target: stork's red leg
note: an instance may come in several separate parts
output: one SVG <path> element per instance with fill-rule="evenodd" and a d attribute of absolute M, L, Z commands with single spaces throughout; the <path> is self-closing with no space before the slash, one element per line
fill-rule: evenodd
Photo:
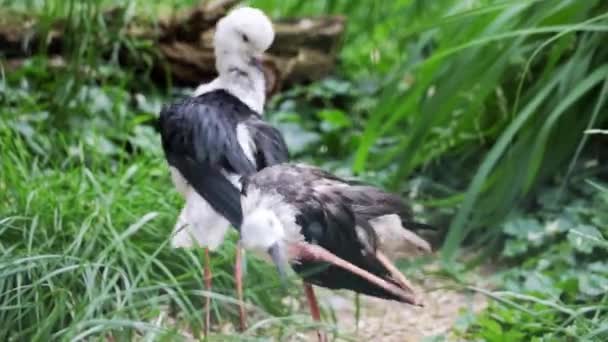
<path fill-rule="evenodd" d="M 291 250 L 290 254 L 298 256 L 297 258 L 310 260 L 327 262 L 359 276 L 391 293 L 402 300 L 402 301 L 410 304 L 422 306 L 422 303 L 411 293 L 369 272 L 337 256 L 320 246 L 303 242 L 298 242 L 290 245 Z"/>
<path fill-rule="evenodd" d="M 236 287 L 237 289 L 237 294 L 239 302 L 239 310 L 240 330 L 242 333 L 246 328 L 246 313 L 244 305 L 243 295 L 242 272 L 242 253 L 244 253 L 239 242 L 236 248 L 235 276 Z"/>
<path fill-rule="evenodd" d="M 212 275 L 210 265 L 210 259 L 209 252 L 208 248 L 205 248 L 204 267 L 204 282 L 206 291 L 210 292 L 212 287 Z M 210 326 L 210 303 L 211 299 L 208 294 L 205 298 L 204 309 L 205 313 L 204 324 L 205 322 L 204 331 L 205 336 L 207 336 L 209 332 Z"/>
<path fill-rule="evenodd" d="M 304 288 L 307 299 L 312 317 L 315 322 L 320 322 L 321 320 L 319 305 L 314 292 L 314 289 L 311 284 L 304 282 Z M 326 335 L 319 330 L 317 330 L 318 341 L 323 342 L 327 341 Z"/>

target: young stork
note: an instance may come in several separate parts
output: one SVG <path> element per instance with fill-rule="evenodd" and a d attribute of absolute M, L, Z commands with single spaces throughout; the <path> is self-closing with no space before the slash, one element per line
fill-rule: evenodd
<path fill-rule="evenodd" d="M 268 253 L 283 277 L 287 263 L 304 279 L 305 290 L 313 319 L 319 322 L 320 312 L 311 284 L 333 289 L 346 289 L 372 296 L 417 305 L 422 305 L 410 284 L 389 259 L 396 257 L 430 252 L 430 245 L 409 229 L 431 228 L 426 225 L 413 222 L 411 212 L 398 196 L 359 182 L 344 180 L 315 167 L 303 165 L 281 164 L 264 169 L 253 175 L 242 178 L 242 195 L 243 223 L 241 227 L 241 244 L 246 248 Z M 319 333 L 320 341 L 325 338 Z"/>
<path fill-rule="evenodd" d="M 169 165 L 173 181 L 178 191 L 185 197 L 186 203 L 177 220 L 172 241 L 174 248 L 200 246 L 205 247 L 204 274 L 206 290 L 211 289 L 211 271 L 209 265 L 209 250 L 215 250 L 222 242 L 229 226 L 240 227 L 242 217 L 241 213 L 238 177 L 249 175 L 264 167 L 286 161 L 288 157 L 285 142 L 279 131 L 263 121 L 261 116 L 265 100 L 265 80 L 260 58 L 273 42 L 274 34 L 271 22 L 259 9 L 242 7 L 232 11 L 217 23 L 214 38 L 214 44 L 218 77 L 210 83 L 199 86 L 192 97 L 177 101 L 163 108 L 160 115 L 159 125 L 164 152 Z M 241 248 L 237 247 L 235 276 L 240 306 L 241 329 L 245 328 L 245 314 L 242 301 L 241 260 Z M 210 317 L 210 297 L 205 300 L 205 320 L 207 333 Z"/>

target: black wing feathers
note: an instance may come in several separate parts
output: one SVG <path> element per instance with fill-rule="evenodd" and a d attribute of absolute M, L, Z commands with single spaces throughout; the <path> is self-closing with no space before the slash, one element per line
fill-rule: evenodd
<path fill-rule="evenodd" d="M 236 132 L 236 127 L 239 122 L 254 113 L 241 103 L 232 103 L 237 99 L 230 99 L 230 95 L 222 91 L 215 91 L 198 97 L 189 97 L 165 107 L 161 112 L 160 123 L 164 150 L 166 155 L 177 154 L 188 156 L 196 161 L 210 164 L 242 175 L 251 174 L 256 171 L 256 167 L 247 157 L 238 143 Z"/>
<path fill-rule="evenodd" d="M 385 192 L 375 187 L 360 185 L 341 188 L 340 189 L 344 196 L 349 199 L 355 211 L 362 219 L 369 220 L 376 217 L 392 214 L 398 214 L 402 220 L 410 220 L 412 215 L 409 208 L 399 196 Z"/>
<path fill-rule="evenodd" d="M 377 217 L 393 214 L 397 214 L 406 228 L 416 231 L 419 230 L 437 230 L 432 226 L 414 221 L 412 212 L 406 202 L 399 196 L 395 194 L 387 192 L 358 180 L 346 180 L 318 168 L 304 165 L 298 165 L 296 166 L 304 177 L 312 178 L 318 181 L 331 181 L 333 184 L 332 193 L 341 195 L 343 200 L 349 203 L 353 210 L 357 219 L 357 223 L 361 228 L 365 222 Z"/>
<path fill-rule="evenodd" d="M 255 119 L 247 120 L 245 123 L 249 131 L 253 132 L 252 136 L 256 149 L 256 163 L 259 169 L 277 164 L 288 162 L 288 152 L 286 144 L 282 135 L 278 130 L 265 122 L 257 118 Z"/>
<path fill-rule="evenodd" d="M 300 205 L 301 214 L 296 217 L 296 221 L 302 228 L 302 233 L 307 241 L 321 246 L 330 251 L 337 256 L 350 262 L 390 282 L 394 282 L 389 276 L 389 272 L 378 260 L 373 253 L 360 241 L 354 228 L 357 224 L 355 215 L 350 209 L 346 203 L 321 196 L 321 198 L 309 200 L 305 205 Z M 374 285 L 354 274 L 341 268 L 323 263 L 302 261 L 291 265 L 306 281 L 325 287 L 337 289 L 350 289 L 362 293 L 382 298 L 398 300 L 394 295 Z M 371 236 L 375 236 L 373 229 L 369 223 L 365 222 L 359 227 Z"/>
<path fill-rule="evenodd" d="M 266 168 L 251 177 L 244 177 L 243 190 L 245 194 L 248 187 L 252 186 L 263 191 L 276 191 L 287 201 L 297 208 L 296 222 L 301 228 L 301 232 L 307 242 L 316 244 L 330 251 L 336 255 L 398 286 L 390 276 L 389 270 L 380 263 L 375 253 L 377 237 L 369 221 L 373 218 L 390 214 L 397 214 L 403 219 L 412 220 L 409 209 L 399 196 L 391 194 L 357 181 L 344 180 L 332 174 L 312 166 L 293 164 L 282 164 Z M 358 292 L 382 298 L 401 300 L 392 294 L 343 269 L 323 263 L 302 260 L 291 265 L 308 282 L 329 288 L 354 290 Z"/>
<path fill-rule="evenodd" d="M 215 211 L 227 219 L 234 228 L 239 229 L 243 220 L 240 202 L 240 191 L 217 169 L 207 164 L 195 162 L 191 159 L 177 156 L 170 159 L 170 161 L 190 183 L 200 196 L 208 201 Z"/>
<path fill-rule="evenodd" d="M 164 107 L 161 112 L 158 124 L 162 139 L 162 146 L 169 164 L 177 168 L 191 186 L 219 213 L 227 218 L 236 229 L 240 226 L 242 219 L 240 204 L 240 191 L 226 178 L 226 174 L 252 175 L 260 168 L 287 160 L 287 149 L 280 133 L 262 120 L 259 115 L 235 97 L 223 90 L 217 90 L 195 97 L 188 97 Z M 245 126 L 249 132 L 253 131 L 252 138 L 256 147 L 256 161 L 249 160 L 238 140 L 237 127 L 240 123 Z M 263 163 L 256 163 L 258 158 Z"/>

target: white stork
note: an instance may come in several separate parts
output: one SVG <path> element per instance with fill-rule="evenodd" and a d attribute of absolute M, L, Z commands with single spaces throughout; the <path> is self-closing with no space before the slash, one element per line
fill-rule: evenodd
<path fill-rule="evenodd" d="M 355 181 L 346 181 L 315 167 L 303 165 L 282 164 L 270 167 L 242 179 L 242 203 L 243 222 L 241 229 L 241 244 L 244 248 L 268 253 L 282 276 L 286 273 L 284 268 L 288 263 L 304 280 L 305 290 L 313 319 L 319 322 L 320 316 L 317 302 L 311 284 L 333 289 L 346 289 L 372 296 L 417 305 L 422 305 L 406 278 L 400 273 L 390 260 L 398 256 L 413 255 L 430 252 L 430 245 L 411 230 L 432 228 L 424 224 L 413 222 L 410 210 L 398 196 Z M 318 332 L 319 339 L 324 340 L 325 336 Z"/>
<path fill-rule="evenodd" d="M 172 247 L 205 247 L 204 277 L 206 290 L 211 289 L 211 271 L 209 265 L 209 250 L 215 250 L 222 242 L 230 224 L 236 228 L 240 227 L 242 217 L 238 189 L 240 176 L 249 175 L 264 167 L 286 161 L 288 157 L 286 145 L 280 132 L 261 119 L 265 100 L 265 80 L 260 58 L 270 46 L 274 38 L 272 24 L 262 11 L 247 7 L 241 7 L 232 11 L 217 23 L 214 38 L 214 44 L 218 77 L 210 83 L 199 86 L 192 97 L 177 101 L 163 108 L 160 115 L 159 124 L 163 147 L 175 187 L 184 196 L 186 203 L 177 220 L 172 241 Z M 240 306 L 241 329 L 245 328 L 245 311 L 242 303 L 241 250 L 237 245 L 235 276 Z M 210 316 L 210 298 L 206 297 L 205 306 L 205 332 L 208 331 Z"/>

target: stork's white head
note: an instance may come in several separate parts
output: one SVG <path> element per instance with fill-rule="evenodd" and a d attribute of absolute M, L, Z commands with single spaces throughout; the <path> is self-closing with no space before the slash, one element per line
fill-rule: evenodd
<path fill-rule="evenodd" d="M 216 66 L 220 75 L 228 72 L 232 69 L 238 69 L 242 72 L 255 71 L 263 76 L 260 66 L 260 57 L 270 46 L 274 39 L 274 33 L 271 21 L 261 10 L 249 7 L 241 7 L 232 11 L 217 23 L 214 41 L 216 60 Z"/>
<path fill-rule="evenodd" d="M 287 254 L 284 241 L 285 235 L 284 226 L 273 211 L 263 208 L 259 208 L 244 216 L 240 231 L 241 239 L 241 244 L 247 249 L 268 253 L 276 267 L 278 272 L 282 279 L 285 279 L 286 271 L 288 264 Z"/>
<path fill-rule="evenodd" d="M 285 234 L 283 227 L 277 216 L 272 211 L 263 208 L 259 208 L 244 216 L 240 232 L 241 238 L 241 242 L 246 249 L 262 251 L 266 252 L 271 246 L 279 242 L 284 238 Z"/>
<path fill-rule="evenodd" d="M 209 83 L 200 85 L 194 92 L 195 96 L 218 89 L 224 89 L 241 100 L 257 113 L 262 114 L 266 97 L 265 77 L 261 59 L 262 55 L 270 46 L 275 37 L 271 22 L 265 14 L 260 10 L 248 7 L 242 7 L 232 11 L 226 16 L 218 21 L 214 38 L 214 45 L 216 61 L 216 68 L 220 77 Z"/>

